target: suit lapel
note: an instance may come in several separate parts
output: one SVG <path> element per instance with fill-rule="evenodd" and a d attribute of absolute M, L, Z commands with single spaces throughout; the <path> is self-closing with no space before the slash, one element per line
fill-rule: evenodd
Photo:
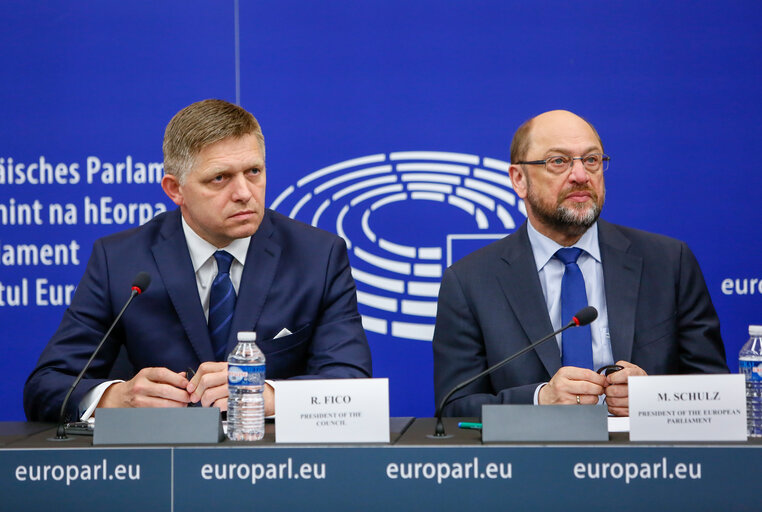
<path fill-rule="evenodd" d="M 616 227 L 603 220 L 599 220 L 599 242 L 604 275 L 604 281 L 610 339 L 614 361 L 622 360 L 631 361 L 637 303 L 643 263 L 642 258 L 628 253 L 630 242 Z"/>
<path fill-rule="evenodd" d="M 151 248 L 164 285 L 186 333 L 200 361 L 209 361 L 214 360 L 214 356 L 203 309 L 201 305 L 190 255 L 182 228 L 180 217 L 180 209 L 170 215 L 162 228 L 162 239 Z"/>
<path fill-rule="evenodd" d="M 267 211 L 256 233 L 252 236 L 247 254 L 238 294 L 228 345 L 228 351 L 232 350 L 236 344 L 236 333 L 240 331 L 255 331 L 257 324 L 276 274 L 281 253 L 281 246 L 271 238 L 274 230 L 270 213 Z"/>
<path fill-rule="evenodd" d="M 537 340 L 553 331 L 532 251 L 527 233 L 526 221 L 515 234 L 505 239 L 505 246 L 501 257 L 504 264 L 511 268 L 505 271 L 499 270 L 497 274 L 498 281 L 518 321 L 521 325 L 528 339 L 527 345 Z M 549 340 L 535 350 L 550 376 L 554 375 L 561 366 L 561 359 L 557 344 Z"/>

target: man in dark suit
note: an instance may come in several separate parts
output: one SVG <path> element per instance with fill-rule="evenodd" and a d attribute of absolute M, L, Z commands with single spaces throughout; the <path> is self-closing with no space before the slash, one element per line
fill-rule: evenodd
<path fill-rule="evenodd" d="M 265 209 L 265 152 L 263 135 L 255 118 L 242 108 L 220 100 L 206 100 L 182 109 L 168 124 L 164 142 L 165 175 L 161 187 L 180 208 L 160 215 L 144 225 L 96 241 L 85 274 L 57 332 L 44 350 L 25 387 L 24 405 L 28 419 L 56 421 L 65 393 L 130 294 L 130 284 L 137 272 L 147 271 L 153 279 L 149 288 L 131 304 L 70 400 L 69 416 L 89 416 L 96 407 L 184 407 L 191 403 L 227 408 L 227 356 L 235 346 L 237 331 L 257 331 L 257 343 L 267 358 L 267 379 L 371 377 L 370 352 L 357 309 L 355 285 L 350 270 L 345 243 L 338 237 Z M 111 380 L 107 377 L 122 345 L 137 374 L 126 380 Z M 266 414 L 274 413 L 273 388 L 268 384 L 265 391 Z M 185 371 L 198 369 L 192 379 Z M 217 315 L 229 307 L 229 314 Z"/>
<path fill-rule="evenodd" d="M 436 404 L 459 382 L 471 377 L 569 322 L 572 316 L 564 311 L 564 302 L 571 303 L 575 297 L 599 310 L 599 318 L 587 329 L 573 328 L 499 370 L 454 394 L 444 413 L 453 416 L 481 416 L 481 404 L 517 403 L 554 404 L 596 404 L 605 399 L 611 414 L 629 415 L 627 379 L 630 375 L 728 372 L 718 319 L 696 259 L 685 244 L 674 239 L 619 226 L 598 219 L 605 197 L 603 172 L 609 163 L 599 136 L 591 124 L 569 111 L 549 111 L 528 121 L 517 130 L 511 146 L 510 176 L 516 193 L 525 201 L 528 220 L 513 234 L 458 261 L 446 271 L 441 285 L 433 344 Z M 595 369 L 615 363 L 625 368 L 607 376 L 596 373 Z"/>

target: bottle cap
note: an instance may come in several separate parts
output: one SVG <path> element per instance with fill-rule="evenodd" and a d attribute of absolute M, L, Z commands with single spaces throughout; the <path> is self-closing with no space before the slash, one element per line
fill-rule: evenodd
<path fill-rule="evenodd" d="M 749 335 L 752 336 L 762 336 L 762 325 L 749 325 Z"/>
<path fill-rule="evenodd" d="M 237 340 L 240 342 L 255 342 L 256 340 L 256 332 L 248 331 L 241 331 L 237 333 Z"/>

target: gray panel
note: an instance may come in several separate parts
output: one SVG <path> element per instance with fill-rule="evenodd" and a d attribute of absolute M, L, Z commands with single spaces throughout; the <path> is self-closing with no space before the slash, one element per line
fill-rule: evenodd
<path fill-rule="evenodd" d="M 483 443 L 513 441 L 608 441 L 607 407 L 603 406 L 578 406 L 560 405 L 546 406 L 524 405 L 483 405 L 482 410 L 482 439 Z"/>
<path fill-rule="evenodd" d="M 98 409 L 93 439 L 93 445 L 116 444 L 182 444 L 219 443 L 224 437 L 218 408 L 195 408 L 126 408 Z"/>

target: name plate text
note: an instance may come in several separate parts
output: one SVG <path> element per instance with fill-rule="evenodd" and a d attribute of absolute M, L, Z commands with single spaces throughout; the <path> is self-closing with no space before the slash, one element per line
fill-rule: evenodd
<path fill-rule="evenodd" d="M 736 441 L 747 440 L 745 392 L 744 376 L 739 374 L 725 375 L 634 376 L 629 377 L 630 441 Z"/>
<path fill-rule="evenodd" d="M 278 381 L 275 388 L 276 422 L 276 443 L 330 443 L 381 442 L 388 443 L 390 439 L 388 378 L 370 379 L 302 380 Z"/>

